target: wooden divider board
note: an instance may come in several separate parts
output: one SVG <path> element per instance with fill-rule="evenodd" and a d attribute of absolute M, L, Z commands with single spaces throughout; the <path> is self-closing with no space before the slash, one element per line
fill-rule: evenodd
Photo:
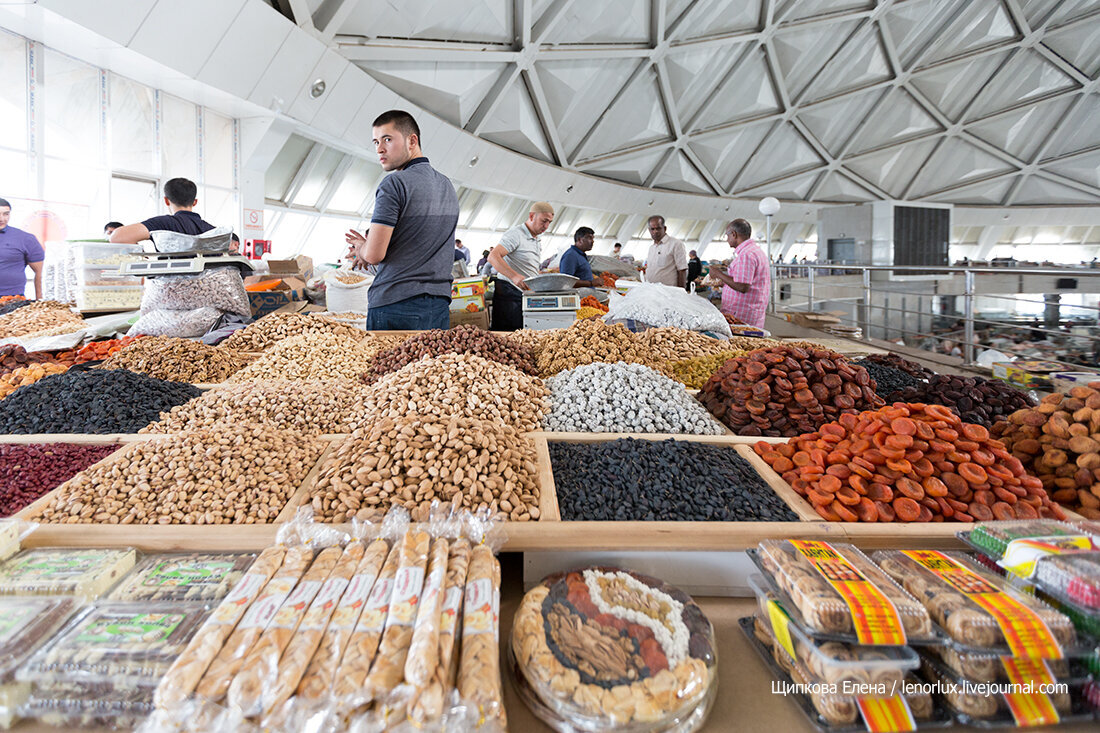
<path fill-rule="evenodd" d="M 756 472 L 802 521 L 822 521 L 822 517 L 761 458 L 757 455 L 751 445 L 739 445 L 735 449 L 742 457 L 746 459 Z"/>

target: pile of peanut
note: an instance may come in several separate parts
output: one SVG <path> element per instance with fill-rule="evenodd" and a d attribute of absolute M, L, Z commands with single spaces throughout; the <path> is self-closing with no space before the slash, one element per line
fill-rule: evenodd
<path fill-rule="evenodd" d="M 84 319 L 79 314 L 72 311 L 69 306 L 55 301 L 36 301 L 0 317 L 0 338 L 52 335 L 80 330 L 85 324 Z"/>
<path fill-rule="evenodd" d="M 523 329 L 507 334 L 507 338 L 517 343 L 530 349 L 537 358 L 541 351 L 543 343 L 551 331 L 547 330 Z"/>
<path fill-rule="evenodd" d="M 135 443 L 116 453 L 112 460 L 89 468 L 63 484 L 35 521 L 52 523 L 167 524 L 248 524 L 273 522 L 319 458 L 326 444 L 321 440 L 298 433 L 275 431 L 265 426 L 221 425 L 213 428 Z"/>
<path fill-rule="evenodd" d="M 374 417 L 401 417 L 406 415 L 473 418 L 508 425 L 525 432 L 536 430 L 550 408 L 549 393 L 542 380 L 500 363 L 469 354 L 446 354 L 414 362 L 377 380 L 364 402 L 364 411 Z"/>
<path fill-rule="evenodd" d="M 363 404 L 369 388 L 351 383 L 323 382 L 272 382 L 222 385 L 162 415 L 160 421 L 143 428 L 141 433 L 173 433 L 204 429 L 227 424 L 259 425 L 275 430 L 288 430 L 310 435 L 349 433 L 363 426 L 368 416 L 364 412 Z"/>
<path fill-rule="evenodd" d="M 222 382 L 255 359 L 255 355 L 242 353 L 232 349 L 215 347 L 190 339 L 160 336 L 140 338 L 106 360 L 101 369 L 125 369 L 165 380 L 195 383 L 215 383 Z"/>
<path fill-rule="evenodd" d="M 355 380 L 378 349 L 378 345 L 363 343 L 363 334 L 361 330 L 356 337 L 326 333 L 308 333 L 291 337 L 279 342 L 253 362 L 230 377 L 229 383 L 244 383 L 275 380 L 290 381 L 332 381 Z"/>
<path fill-rule="evenodd" d="M 51 375 L 64 373 L 68 370 L 66 366 L 52 363 L 35 363 L 16 369 L 0 378 L 0 399 L 6 397 L 20 387 L 37 381 Z"/>
<path fill-rule="evenodd" d="M 542 376 L 549 376 L 584 364 L 625 362 L 641 364 L 652 367 L 659 367 L 662 360 L 654 357 L 632 332 L 621 324 L 610 325 L 598 320 L 575 321 L 568 329 L 549 331 L 547 336 L 543 337 L 542 347 L 537 357 L 539 370 Z"/>
<path fill-rule="evenodd" d="M 310 496 L 303 500 L 312 504 L 316 516 L 323 521 L 342 523 L 356 517 L 362 520 L 380 520 L 392 506 L 402 506 L 409 510 L 414 521 L 427 521 L 432 501 L 437 500 L 473 510 L 487 508 L 514 521 L 536 520 L 540 517 L 535 444 L 513 428 L 493 422 L 458 418 L 381 418 L 337 445 L 324 463 Z"/>
<path fill-rule="evenodd" d="M 716 354 L 731 349 L 727 341 L 707 336 L 699 332 L 670 327 L 650 328 L 636 335 L 637 340 L 655 359 L 666 362 L 687 359 L 700 356 Z"/>
<path fill-rule="evenodd" d="M 307 314 L 293 313 L 274 313 L 263 317 L 245 328 L 237 331 L 220 344 L 219 347 L 253 352 L 266 350 L 279 341 L 295 336 L 306 334 L 329 334 L 345 336 L 361 340 L 364 336 L 363 331 L 353 326 Z"/>

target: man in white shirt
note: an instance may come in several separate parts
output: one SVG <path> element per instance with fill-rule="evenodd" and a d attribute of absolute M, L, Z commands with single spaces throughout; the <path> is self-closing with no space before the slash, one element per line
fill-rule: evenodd
<path fill-rule="evenodd" d="M 545 232 L 554 218 L 554 211 L 551 205 L 545 202 L 536 202 L 531 207 L 527 221 L 506 231 L 498 245 L 489 253 L 489 264 L 498 273 L 492 306 L 491 331 L 515 331 L 523 328 L 522 291 L 527 289 L 525 279 L 540 274 L 541 245 L 539 236 Z"/>
<path fill-rule="evenodd" d="M 646 264 L 645 278 L 647 282 L 656 283 L 677 287 L 681 289 L 685 287 L 688 264 L 686 248 L 683 242 L 667 234 L 664 216 L 654 215 L 648 221 L 648 229 L 653 242 L 649 249 Z"/>

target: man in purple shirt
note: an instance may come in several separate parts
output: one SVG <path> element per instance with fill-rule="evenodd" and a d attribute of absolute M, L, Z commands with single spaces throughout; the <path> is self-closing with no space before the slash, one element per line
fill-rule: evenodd
<path fill-rule="evenodd" d="M 155 216 L 142 222 L 123 226 L 110 233 L 109 242 L 134 244 L 150 239 L 149 232 L 153 231 L 164 230 L 197 236 L 215 228 L 192 210 L 197 203 L 197 185 L 186 178 L 173 178 L 164 185 L 164 201 L 171 214 Z"/>
<path fill-rule="evenodd" d="M 43 287 L 42 278 L 44 250 L 35 236 L 30 233 L 8 225 L 11 212 L 11 205 L 6 199 L 0 199 L 0 296 L 15 295 L 24 295 L 26 288 L 26 266 L 30 267 L 34 274 L 35 298 L 41 300 Z"/>

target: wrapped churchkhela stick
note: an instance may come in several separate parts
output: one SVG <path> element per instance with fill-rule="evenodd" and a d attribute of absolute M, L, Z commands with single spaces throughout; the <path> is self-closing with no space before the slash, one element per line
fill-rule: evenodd
<path fill-rule="evenodd" d="M 215 702 L 219 701 L 225 694 L 237 673 L 242 668 L 245 658 L 308 567 L 313 556 L 312 547 L 296 546 L 286 550 L 282 565 L 247 611 L 210 665 L 195 689 L 196 694 Z"/>
<path fill-rule="evenodd" d="M 257 558 L 244 576 L 213 612 L 170 668 L 157 687 L 154 697 L 155 704 L 159 708 L 178 703 L 190 696 L 206 671 L 251 605 L 256 600 L 283 563 L 285 551 L 282 547 L 272 547 L 264 550 Z"/>
<path fill-rule="evenodd" d="M 320 552 L 292 593 L 287 597 L 248 654 L 241 669 L 235 677 L 228 690 L 227 699 L 229 706 L 240 711 L 247 716 L 255 715 L 261 712 L 261 702 L 264 686 L 278 683 L 279 662 L 283 652 L 294 636 L 310 605 L 329 577 L 342 555 L 340 547 L 329 547 Z"/>
<path fill-rule="evenodd" d="M 499 563 L 488 546 L 481 544 L 473 548 L 465 589 L 460 662 L 456 687 L 461 698 L 476 706 L 481 719 L 497 722 L 503 731 L 507 728 L 501 684 L 499 658 L 499 613 L 501 572 Z"/>
<path fill-rule="evenodd" d="M 428 573 L 420 597 L 413 633 L 404 667 L 404 678 L 406 682 L 417 687 L 422 687 L 428 682 L 438 666 L 439 656 L 439 640 L 442 593 L 448 567 L 450 544 L 447 539 L 439 538 L 432 541 L 427 569 Z"/>

